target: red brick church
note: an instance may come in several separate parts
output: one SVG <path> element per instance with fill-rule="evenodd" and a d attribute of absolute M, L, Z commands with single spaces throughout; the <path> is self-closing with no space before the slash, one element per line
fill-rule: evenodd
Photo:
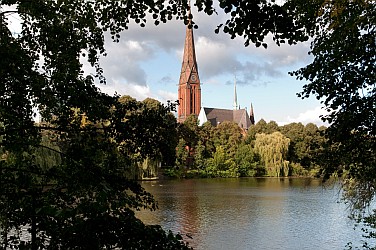
<path fill-rule="evenodd" d="M 251 105 L 249 115 L 246 109 L 240 109 L 237 103 L 236 84 L 236 79 L 234 85 L 234 106 L 232 110 L 215 108 L 201 107 L 201 89 L 195 51 L 193 29 L 186 27 L 186 33 L 184 51 L 183 59 L 179 83 L 178 94 L 179 105 L 178 108 L 178 122 L 184 122 L 189 115 L 193 114 L 198 115 L 199 125 L 201 125 L 208 121 L 214 126 L 216 126 L 225 121 L 235 121 L 242 129 L 247 129 L 254 124 L 254 116 L 252 104 Z"/>

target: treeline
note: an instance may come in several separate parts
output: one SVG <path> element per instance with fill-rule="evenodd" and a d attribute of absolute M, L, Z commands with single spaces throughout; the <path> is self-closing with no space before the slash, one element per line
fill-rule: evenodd
<path fill-rule="evenodd" d="M 116 118 L 116 140 L 124 159 L 126 176 L 131 179 L 139 179 L 157 176 L 161 165 L 165 175 L 176 177 L 239 177 L 268 176 L 272 177 L 285 176 L 317 176 L 321 169 L 316 163 L 317 155 L 323 147 L 325 140 L 323 133 L 326 128 L 310 123 L 305 126 L 301 123 L 293 123 L 282 126 L 273 121 L 267 123 L 262 119 L 246 131 L 233 122 L 224 122 L 215 127 L 208 122 L 199 127 L 196 115 L 190 115 L 184 123 L 178 124 L 175 117 L 159 101 L 148 98 L 143 101 L 138 101 L 129 96 L 123 96 L 118 99 L 119 103 L 118 107 L 112 110 Z M 41 147 L 36 150 L 35 163 L 47 169 L 51 166 L 58 166 L 65 155 L 67 141 L 50 130 L 48 133 L 42 133 Z M 103 121 L 93 124 L 79 111 L 74 111 L 81 128 L 92 126 L 96 127 L 98 132 L 102 131 L 108 121 Z M 87 145 L 83 143 L 80 147 L 91 147 L 96 145 Z"/>
<path fill-rule="evenodd" d="M 326 128 L 310 123 L 305 126 L 301 123 L 293 123 L 282 126 L 273 121 L 268 123 L 262 119 L 246 131 L 242 130 L 235 122 L 224 122 L 215 127 L 208 122 L 202 126 L 198 126 L 197 116 L 192 115 L 183 123 L 178 125 L 178 144 L 176 152 L 176 165 L 165 170 L 166 174 L 173 176 L 225 177 L 262 176 L 276 177 L 281 176 L 317 176 L 321 168 L 314 162 L 325 142 L 325 138 L 323 134 Z"/>

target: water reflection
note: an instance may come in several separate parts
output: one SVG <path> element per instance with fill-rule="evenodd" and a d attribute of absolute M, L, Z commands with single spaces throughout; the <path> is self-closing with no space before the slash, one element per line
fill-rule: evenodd
<path fill-rule="evenodd" d="M 165 229 L 182 233 L 191 246 L 197 249 L 343 249 L 348 242 L 359 243 L 361 239 L 360 232 L 354 231 L 351 223 L 347 218 L 347 213 L 344 205 L 337 202 L 339 198 L 338 189 L 334 188 L 323 188 L 319 180 L 310 179 L 274 178 L 244 178 L 239 179 L 213 179 L 160 181 L 143 183 L 144 188 L 155 196 L 159 204 L 159 210 L 155 212 L 143 211 L 138 213 L 138 217 L 148 224 L 160 224 Z"/>

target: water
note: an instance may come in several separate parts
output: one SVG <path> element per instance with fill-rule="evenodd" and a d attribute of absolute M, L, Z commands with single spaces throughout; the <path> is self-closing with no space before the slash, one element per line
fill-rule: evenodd
<path fill-rule="evenodd" d="M 167 180 L 142 183 L 146 190 L 152 193 L 158 201 L 159 208 L 156 212 L 142 211 L 136 215 L 147 224 L 160 224 L 164 229 L 181 233 L 189 244 L 196 249 L 210 250 L 225 249 L 288 249 L 292 250 L 311 249 L 345 249 L 348 242 L 353 242 L 353 246 L 361 246 L 362 239 L 360 230 L 354 230 L 352 221 L 347 218 L 349 212 L 343 203 L 339 203 L 340 197 L 338 187 L 322 187 L 320 180 L 279 178 L 239 178 L 237 179 L 205 179 L 183 180 Z"/>

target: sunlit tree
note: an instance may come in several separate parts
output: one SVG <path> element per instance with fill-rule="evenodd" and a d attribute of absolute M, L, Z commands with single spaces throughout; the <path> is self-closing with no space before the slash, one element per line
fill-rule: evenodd
<path fill-rule="evenodd" d="M 267 175 L 272 176 L 288 176 L 289 172 L 289 163 L 286 159 L 288 148 L 290 141 L 291 140 L 287 138 L 279 132 L 275 132 L 271 134 L 256 134 L 255 151 L 260 155 L 262 163 L 265 165 Z"/>

